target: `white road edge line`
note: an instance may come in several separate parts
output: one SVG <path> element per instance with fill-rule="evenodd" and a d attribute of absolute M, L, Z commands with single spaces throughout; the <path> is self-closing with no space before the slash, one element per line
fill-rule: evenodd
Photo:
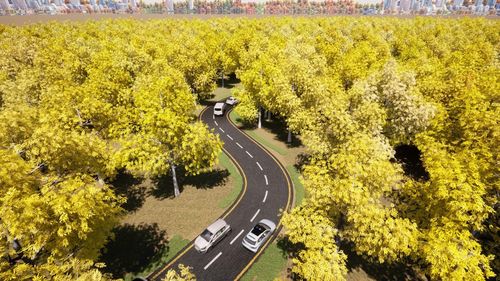
<path fill-rule="evenodd" d="M 265 194 L 265 195 L 262 202 L 265 203 L 265 202 L 267 198 L 268 192 L 266 189 Z"/>
<path fill-rule="evenodd" d="M 256 163 L 260 169 L 262 172 L 263 170 L 263 169 L 259 162 L 256 162 Z"/>
<path fill-rule="evenodd" d="M 225 131 L 221 128 L 219 126 L 219 128 L 224 134 Z"/>
<path fill-rule="evenodd" d="M 248 157 L 253 158 L 253 157 L 248 151 L 244 151 L 250 156 Z"/>
<path fill-rule="evenodd" d="M 243 148 L 237 141 L 236 143 L 242 150 Z"/>
<path fill-rule="evenodd" d="M 267 186 L 268 185 L 269 185 L 268 179 L 266 174 L 265 176 L 264 174 L 265 181 Z"/>
<path fill-rule="evenodd" d="M 227 136 L 230 140 L 234 140 L 231 136 L 227 134 Z"/>
<path fill-rule="evenodd" d="M 218 121 L 214 121 L 215 125 L 218 126 L 219 126 L 217 122 Z"/>
<path fill-rule="evenodd" d="M 250 221 L 250 222 L 254 222 L 253 221 L 259 213 L 260 211 L 260 209 L 258 209 Z"/>
<path fill-rule="evenodd" d="M 205 271 L 213 262 L 215 262 L 215 260 L 219 258 L 222 254 L 222 252 L 218 252 L 220 253 L 216 255 L 204 268 Z"/>
<path fill-rule="evenodd" d="M 230 243 L 231 246 L 239 237 L 244 231 L 243 228 L 234 239 L 233 237 L 233 239 Z"/>

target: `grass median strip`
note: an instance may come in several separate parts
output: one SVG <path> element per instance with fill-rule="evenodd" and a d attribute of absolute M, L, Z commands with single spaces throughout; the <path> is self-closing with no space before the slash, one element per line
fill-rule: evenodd
<path fill-rule="evenodd" d="M 287 261 L 287 257 L 283 255 L 282 250 L 278 248 L 276 242 L 272 242 L 266 249 L 262 255 L 258 258 L 257 262 L 253 264 L 249 271 L 243 276 L 242 281 L 265 280 L 273 280 L 278 277 L 280 273 L 286 265 Z"/>
<path fill-rule="evenodd" d="M 294 187 L 295 194 L 294 192 L 295 200 L 295 206 L 296 206 L 300 205 L 305 195 L 305 191 L 302 183 L 299 178 L 300 174 L 296 168 L 293 165 L 289 165 L 285 167 L 290 176 L 292 180 Z"/>

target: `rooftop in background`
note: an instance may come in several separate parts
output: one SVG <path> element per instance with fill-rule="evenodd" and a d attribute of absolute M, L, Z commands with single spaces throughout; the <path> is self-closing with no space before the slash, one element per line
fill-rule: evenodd
<path fill-rule="evenodd" d="M 84 14 L 86 18 L 77 18 L 83 20 L 89 19 L 87 15 L 105 15 L 112 18 L 117 14 L 133 15 L 134 18 L 141 18 L 151 14 L 161 14 L 161 17 L 180 14 L 192 16 L 199 15 L 237 15 L 250 16 L 273 15 L 385 15 L 401 15 L 405 16 L 422 15 L 435 15 L 446 16 L 455 15 L 496 16 L 500 15 L 500 0 L 487 0 L 483 5 L 483 0 L 468 1 L 460 0 L 385 0 L 381 1 L 371 0 L 325 0 L 299 0 L 287 2 L 258 0 L 201 1 L 187 0 L 145 0 L 146 2 L 138 0 L 121 0 L 117 2 L 111 0 L 72 0 L 69 4 L 62 0 L 0 0 L 0 15 L 55 15 Z M 1 17 L 0 23 L 9 24 L 19 24 L 11 17 Z M 28 20 L 23 19 L 21 24 L 44 21 L 36 17 Z M 372 4 L 362 4 L 362 1 L 368 1 Z M 60 18 L 50 18 L 58 20 Z M 162 1 L 154 3 L 149 2 Z"/>

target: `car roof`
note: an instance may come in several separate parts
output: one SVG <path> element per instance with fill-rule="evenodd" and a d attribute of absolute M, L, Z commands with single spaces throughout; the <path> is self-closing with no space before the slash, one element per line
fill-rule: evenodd
<path fill-rule="evenodd" d="M 255 227 L 251 230 L 251 233 L 257 236 L 260 236 L 266 230 L 270 229 L 270 227 L 264 224 L 260 223 L 256 224 L 258 225 L 253 226 Z"/>
<path fill-rule="evenodd" d="M 217 220 L 209 226 L 207 228 L 211 233 L 215 233 L 221 229 L 228 224 L 222 219 L 219 219 Z"/>
<path fill-rule="evenodd" d="M 216 103 L 214 107 L 217 108 L 222 108 L 225 104 L 221 102 L 222 103 Z"/>

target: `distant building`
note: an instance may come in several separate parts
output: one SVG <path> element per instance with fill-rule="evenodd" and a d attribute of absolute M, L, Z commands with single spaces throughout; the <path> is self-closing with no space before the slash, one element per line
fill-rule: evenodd
<path fill-rule="evenodd" d="M 3 11 L 9 10 L 11 9 L 10 2 L 9 4 L 8 0 L 0 0 L 0 9 L 5 10 Z"/>
<path fill-rule="evenodd" d="M 475 3 L 475 5 L 476 11 L 481 12 L 483 9 L 483 0 L 476 0 Z"/>
<path fill-rule="evenodd" d="M 28 8 L 27 4 L 25 0 L 13 0 L 13 5 L 12 5 L 14 9 L 19 10 L 28 10 Z"/>
<path fill-rule="evenodd" d="M 465 0 L 454 0 L 453 3 L 453 10 L 460 10 L 463 5 L 464 1 Z"/>
<path fill-rule="evenodd" d="M 411 0 L 400 0 L 400 11 L 405 12 L 406 12 L 410 11 L 411 7 L 413 1 Z"/>
<path fill-rule="evenodd" d="M 383 7 L 384 11 L 394 11 L 396 8 L 397 4 L 396 0 L 384 0 Z"/>
<path fill-rule="evenodd" d="M 41 7 L 40 2 L 39 4 L 37 0 L 27 0 L 27 4 L 28 8 L 32 9 L 33 10 L 39 10 Z"/>

